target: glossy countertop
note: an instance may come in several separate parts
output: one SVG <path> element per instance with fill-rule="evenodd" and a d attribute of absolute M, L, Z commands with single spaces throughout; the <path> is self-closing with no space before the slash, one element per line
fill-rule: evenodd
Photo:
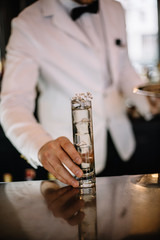
<path fill-rule="evenodd" d="M 96 179 L 96 187 L 89 189 L 75 189 L 69 186 L 64 185 L 58 181 L 32 181 L 20 182 L 0 183 L 0 239 L 9 240 L 9 239 L 24 240 L 24 239 L 31 240 L 57 240 L 61 239 L 68 240 L 105 240 L 138 239 L 153 240 L 160 239 L 160 191 L 159 178 L 157 174 L 154 175 L 132 176 L 103 177 Z"/>

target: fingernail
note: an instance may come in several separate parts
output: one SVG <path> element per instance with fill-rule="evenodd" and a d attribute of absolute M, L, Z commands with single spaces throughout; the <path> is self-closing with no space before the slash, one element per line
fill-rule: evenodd
<path fill-rule="evenodd" d="M 77 177 L 81 177 L 83 173 L 81 171 L 77 170 L 75 173 L 75 174 Z"/>
<path fill-rule="evenodd" d="M 79 185 L 79 183 L 78 182 L 73 180 L 71 185 L 74 187 L 78 187 Z"/>
<path fill-rule="evenodd" d="M 78 156 L 75 160 L 76 163 L 79 164 L 81 163 L 81 158 L 78 158 Z"/>

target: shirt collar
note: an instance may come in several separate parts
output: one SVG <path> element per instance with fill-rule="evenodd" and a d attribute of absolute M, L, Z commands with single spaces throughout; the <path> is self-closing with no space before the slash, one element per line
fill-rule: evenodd
<path fill-rule="evenodd" d="M 81 6 L 80 5 L 80 4 L 76 2 L 75 2 L 72 0 L 59 0 L 64 7 L 70 12 L 73 8 Z"/>
<path fill-rule="evenodd" d="M 60 5 L 61 3 L 65 9 L 69 12 L 74 8 L 79 6 L 82 5 L 78 3 L 71 0 L 39 0 L 39 1 L 41 5 L 42 11 L 42 13 L 45 17 L 50 16 L 54 16 L 52 15 L 56 14 L 56 7 L 58 1 Z"/>

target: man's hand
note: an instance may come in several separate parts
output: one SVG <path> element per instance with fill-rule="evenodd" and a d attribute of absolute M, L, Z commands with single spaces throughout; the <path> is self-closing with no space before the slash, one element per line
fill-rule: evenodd
<path fill-rule="evenodd" d="M 160 114 L 160 98 L 156 97 L 152 97 L 148 96 L 146 97 L 148 102 L 150 111 L 150 115 L 148 117 L 150 118 L 147 120 L 150 120 L 155 116 L 159 114 Z M 127 111 L 128 115 L 132 117 L 133 118 L 138 118 L 142 117 L 141 115 L 135 106 L 131 106 L 133 107 L 127 108 Z"/>
<path fill-rule="evenodd" d="M 79 154 L 76 150 L 72 143 L 70 142 L 68 138 L 64 137 L 60 137 L 55 140 L 49 142 L 44 145 L 39 151 L 38 156 L 40 161 L 46 170 L 47 170 L 59 180 L 64 183 L 70 185 L 74 187 L 78 187 L 79 185 L 78 181 L 74 179 L 74 178 L 64 166 L 63 164 L 74 174 L 78 177 L 81 177 L 83 174 L 82 170 L 75 164 L 81 164 L 82 160 Z"/>
<path fill-rule="evenodd" d="M 153 115 L 156 115 L 160 113 L 160 98 L 156 97 L 147 97 L 150 105 L 150 110 Z"/>

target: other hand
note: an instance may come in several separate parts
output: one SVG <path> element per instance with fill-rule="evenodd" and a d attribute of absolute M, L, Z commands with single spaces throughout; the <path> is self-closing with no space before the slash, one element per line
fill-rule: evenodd
<path fill-rule="evenodd" d="M 160 113 L 160 98 L 156 97 L 148 97 L 147 96 L 150 107 L 150 110 L 153 115 L 156 115 Z"/>
<path fill-rule="evenodd" d="M 157 115 L 160 114 L 160 98 L 155 97 L 151 97 L 147 96 L 147 98 L 149 105 L 151 117 L 150 119 L 154 118 L 152 117 Z M 140 114 L 135 106 L 133 106 L 128 108 L 127 107 L 127 111 L 128 115 L 132 117 L 133 118 L 138 118 L 142 117 L 141 114 Z"/>

